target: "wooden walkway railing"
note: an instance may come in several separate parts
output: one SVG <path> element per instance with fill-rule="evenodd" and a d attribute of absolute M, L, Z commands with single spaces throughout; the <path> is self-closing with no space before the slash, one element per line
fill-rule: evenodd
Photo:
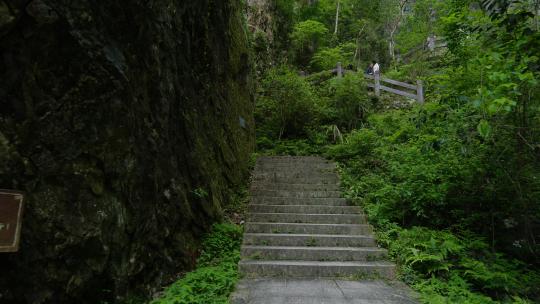
<path fill-rule="evenodd" d="M 381 91 L 384 91 L 402 96 L 414 99 L 419 103 L 422 104 L 424 103 L 424 93 L 423 82 L 418 79 L 416 85 L 411 84 L 390 79 L 381 77 L 380 74 L 370 75 L 364 73 L 364 77 L 369 80 L 374 80 L 368 83 L 368 87 L 374 88 L 375 94 L 380 97 Z M 337 77 L 342 77 L 347 71 L 343 69 L 341 63 L 338 63 L 336 69 L 334 70 Z M 407 89 L 412 92 L 405 91 L 384 85 L 384 83 L 390 84 L 397 87 Z"/>
<path fill-rule="evenodd" d="M 380 74 L 370 75 L 364 74 L 365 78 L 375 81 L 372 83 L 368 83 L 368 87 L 374 88 L 376 95 L 379 96 L 381 91 L 384 91 L 392 93 L 414 99 L 418 102 L 422 104 L 424 103 L 424 96 L 423 83 L 421 80 L 417 80 L 417 84 L 415 85 L 386 78 L 381 78 Z M 406 89 L 413 90 L 415 93 L 404 91 L 389 87 L 381 83 L 388 83 L 398 87 L 401 87 Z"/>

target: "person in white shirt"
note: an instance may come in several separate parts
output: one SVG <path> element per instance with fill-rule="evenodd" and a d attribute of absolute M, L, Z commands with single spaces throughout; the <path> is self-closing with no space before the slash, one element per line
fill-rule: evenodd
<path fill-rule="evenodd" d="M 375 75 L 380 74 L 380 65 L 375 61 L 373 61 L 373 72 Z"/>

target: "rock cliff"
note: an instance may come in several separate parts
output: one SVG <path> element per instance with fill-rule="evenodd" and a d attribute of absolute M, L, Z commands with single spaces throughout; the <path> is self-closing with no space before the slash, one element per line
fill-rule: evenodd
<path fill-rule="evenodd" d="M 189 269 L 196 259 L 199 239 L 212 222 L 219 219 L 232 190 L 244 181 L 250 153 L 254 145 L 253 99 L 245 29 L 239 0 L 158 1 L 19 0 L 0 0 L 0 158 L 0 188 L 18 189 L 28 193 L 20 252 L 12 254 L 0 254 L 0 303 L 89 303 L 114 302 L 136 293 L 147 295 L 181 270 Z"/>

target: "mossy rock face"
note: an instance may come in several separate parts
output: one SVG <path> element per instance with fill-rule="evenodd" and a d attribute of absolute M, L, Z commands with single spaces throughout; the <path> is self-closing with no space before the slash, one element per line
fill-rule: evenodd
<path fill-rule="evenodd" d="M 4 255 L 0 260 L 0 303 L 88 303 L 113 302 L 135 293 L 149 295 L 181 270 L 190 268 L 196 260 L 199 238 L 221 214 L 232 189 L 245 181 L 250 153 L 254 147 L 253 97 L 245 29 L 242 22 L 240 1 L 207 0 L 167 2 L 159 1 L 89 1 L 33 0 L 30 7 L 25 1 L 7 0 L 5 6 L 17 14 L 4 23 L 0 37 L 0 187 L 26 191 L 28 195 L 20 252 Z"/>

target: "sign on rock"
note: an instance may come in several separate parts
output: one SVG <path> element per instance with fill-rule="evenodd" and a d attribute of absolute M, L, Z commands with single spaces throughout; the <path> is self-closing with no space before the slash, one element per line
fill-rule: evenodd
<path fill-rule="evenodd" d="M 14 252 L 18 251 L 20 238 L 22 219 L 23 207 L 24 207 L 23 203 L 24 195 L 20 192 L 8 190 L 0 190 L 0 252 Z"/>

